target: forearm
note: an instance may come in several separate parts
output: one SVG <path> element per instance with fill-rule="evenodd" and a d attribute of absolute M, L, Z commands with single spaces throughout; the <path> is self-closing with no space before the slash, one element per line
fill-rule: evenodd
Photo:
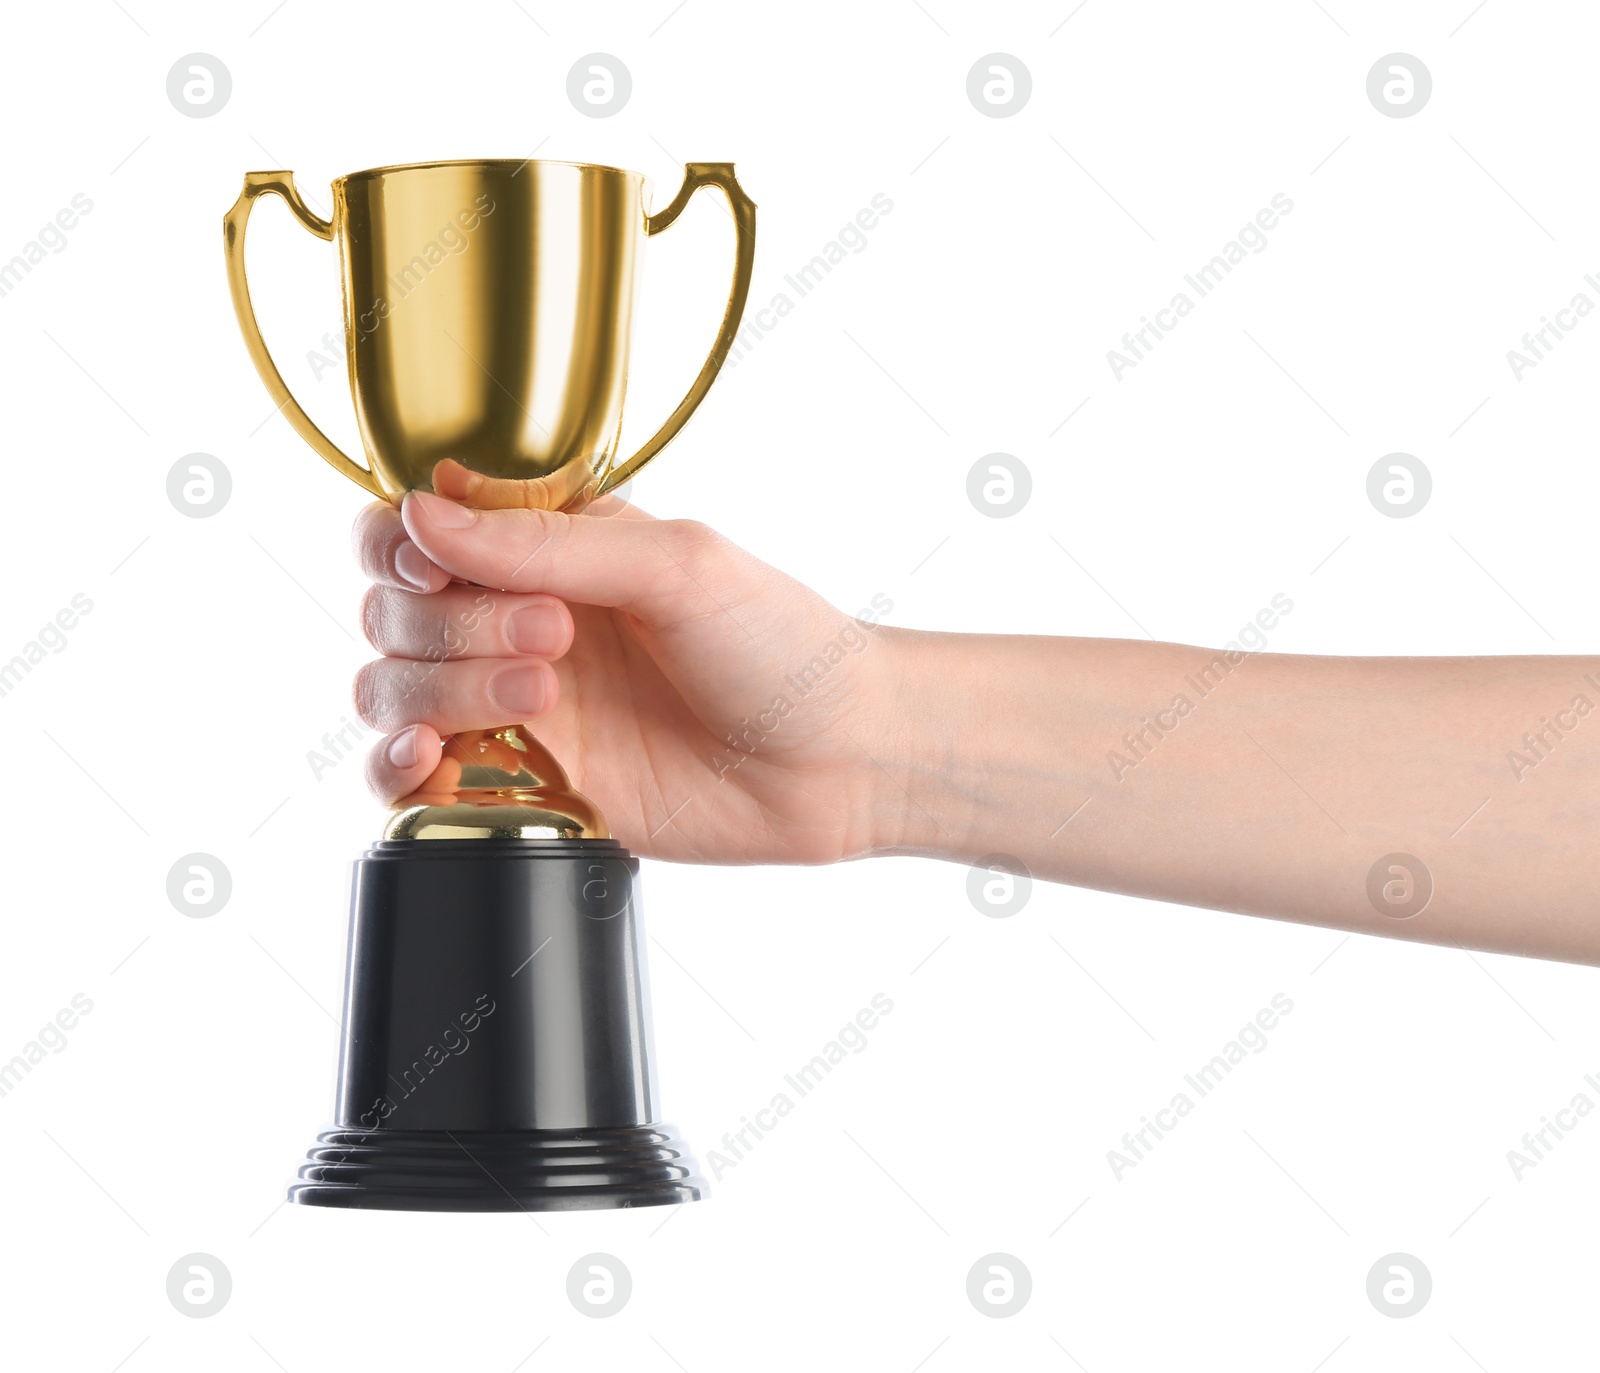
<path fill-rule="evenodd" d="M 884 629 L 881 644 L 897 686 L 873 741 L 872 851 L 924 854 L 969 863 L 998 852 L 1019 858 L 1035 877 L 1170 901 L 1441 943 L 1600 964 L 1600 913 L 1595 899 L 1600 833 L 1600 660 L 1556 657 L 1371 659 L 1221 654 L 1189 646 L 1131 641 L 929 634 Z M 1369 871 L 1393 852 L 1414 855 L 1431 875 L 1433 894 L 1421 912 L 1405 917 L 1405 901 L 1369 897 Z"/>

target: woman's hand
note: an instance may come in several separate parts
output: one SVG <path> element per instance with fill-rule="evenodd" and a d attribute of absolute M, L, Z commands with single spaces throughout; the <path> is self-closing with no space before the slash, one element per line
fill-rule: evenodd
<path fill-rule="evenodd" d="M 611 497 L 574 516 L 524 506 L 544 497 L 539 484 L 489 480 L 447 461 L 434 472 L 435 494 L 412 492 L 400 510 L 378 503 L 361 512 L 354 532 L 361 565 L 375 583 L 362 608 L 367 638 L 384 656 L 359 672 L 354 693 L 361 718 L 386 734 L 369 755 L 368 782 L 386 802 L 418 789 L 440 760 L 441 735 L 526 721 L 606 817 L 614 833 L 636 853 L 681 861 L 815 863 L 859 856 L 876 846 L 883 777 L 871 757 L 893 698 L 890 633 L 841 613 L 808 589 L 695 523 L 655 519 Z"/>
<path fill-rule="evenodd" d="M 368 637 L 388 656 L 361 672 L 356 695 L 363 718 L 391 734 L 372 754 L 372 785 L 388 800 L 417 789 L 440 759 L 440 734 L 528 719 L 630 848 L 664 858 L 706 862 L 823 862 L 877 852 L 919 854 L 1157 899 L 1452 945 L 1600 964 L 1600 923 L 1595 919 L 1600 725 L 1586 723 L 1600 680 L 1597 658 L 1320 658 L 1136 641 L 911 632 L 865 626 L 697 524 L 655 520 L 614 502 L 573 517 L 525 507 L 564 498 L 554 483 L 490 481 L 441 463 L 432 494 L 366 510 L 357 527 L 362 560 L 378 585 L 367 600 Z M 1417 908 L 1395 907 L 1390 890 L 1422 894 Z"/>

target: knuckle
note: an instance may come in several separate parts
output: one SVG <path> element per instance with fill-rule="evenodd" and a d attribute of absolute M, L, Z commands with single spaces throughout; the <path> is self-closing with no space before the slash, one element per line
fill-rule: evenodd
<path fill-rule="evenodd" d="M 391 658 L 383 658 L 370 663 L 359 670 L 355 679 L 353 697 L 359 715 L 370 727 L 388 731 L 433 719 L 437 708 L 440 688 L 439 675 L 447 669 L 439 662 Z"/>
<path fill-rule="evenodd" d="M 488 653 L 509 653 L 508 624 L 510 614 L 533 598 L 499 593 L 501 600 L 486 590 L 474 588 L 456 602 L 454 613 L 444 620 L 440 632 L 443 654 L 452 658 L 480 657 Z"/>
<path fill-rule="evenodd" d="M 548 511 L 555 508 L 559 503 L 556 499 L 555 482 L 552 476 L 546 476 L 519 483 L 515 496 L 519 503 L 527 510 L 539 512 Z"/>
<path fill-rule="evenodd" d="M 684 571 L 697 580 L 709 572 L 722 560 L 724 539 L 717 531 L 696 520 L 671 520 L 662 523 L 662 532 L 669 555 Z"/>
<path fill-rule="evenodd" d="M 436 719 L 441 693 L 448 681 L 449 666 L 441 661 L 391 660 L 389 668 L 388 697 L 388 714 L 395 727 Z"/>
<path fill-rule="evenodd" d="M 384 572 L 384 551 L 393 535 L 399 518 L 391 507 L 380 502 L 365 506 L 358 514 L 352 528 L 352 544 L 358 564 L 366 575 L 375 579 Z"/>
<path fill-rule="evenodd" d="M 381 652 L 385 650 L 386 606 L 387 594 L 384 588 L 375 585 L 370 587 L 363 597 L 359 611 L 364 635 L 370 645 Z"/>
<path fill-rule="evenodd" d="M 359 718 L 371 728 L 384 728 L 380 706 L 384 694 L 381 681 L 385 664 L 380 660 L 363 665 L 356 673 L 352 686 L 352 700 Z"/>
<path fill-rule="evenodd" d="M 379 740 L 368 752 L 364 765 L 365 780 L 370 791 L 382 802 L 386 803 L 394 799 L 393 790 L 388 779 L 391 768 L 387 755 L 387 738 Z"/>
<path fill-rule="evenodd" d="M 557 554 L 570 532 L 571 517 L 543 510 L 519 510 L 505 513 L 506 538 L 498 541 L 494 583 L 501 591 L 531 589 L 539 567 Z"/>

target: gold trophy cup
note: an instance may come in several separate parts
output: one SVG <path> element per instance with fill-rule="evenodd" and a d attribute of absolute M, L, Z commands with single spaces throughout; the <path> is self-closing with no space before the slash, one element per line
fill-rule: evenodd
<path fill-rule="evenodd" d="M 484 475 L 529 481 L 528 504 L 573 513 L 630 479 L 676 435 L 711 388 L 740 324 L 754 264 L 755 209 L 728 163 L 691 163 L 672 202 L 650 215 L 643 175 L 610 167 L 545 161 L 484 160 L 425 163 L 360 171 L 333 181 L 331 221 L 308 208 L 288 171 L 251 172 L 223 223 L 230 292 L 248 351 L 277 407 L 314 451 L 368 492 L 392 501 L 429 486 L 434 465 L 449 457 Z M 697 1199 L 702 1190 L 686 1152 L 655 1119 L 635 882 L 638 867 L 547 751 L 516 723 L 452 737 L 436 772 L 392 813 L 382 839 L 356 865 L 336 1116 L 289 1191 L 292 1201 L 329 1206 L 434 1210 L 527 1210 L 646 1205 Z M 671 225 L 700 186 L 721 189 L 734 213 L 736 254 L 731 293 L 712 351 L 678 407 L 636 454 L 616 461 L 643 241 Z M 306 228 L 339 249 L 348 368 L 366 466 L 337 449 L 295 401 L 262 340 L 248 290 L 244 238 L 251 209 L 263 194 L 279 194 Z"/>

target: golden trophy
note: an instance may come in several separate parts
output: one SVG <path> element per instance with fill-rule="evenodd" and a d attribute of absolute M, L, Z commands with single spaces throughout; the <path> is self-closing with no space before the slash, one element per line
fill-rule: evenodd
<path fill-rule="evenodd" d="M 447 457 L 489 476 L 538 482 L 534 503 L 572 513 L 631 478 L 675 436 L 710 389 L 738 330 L 753 270 L 755 210 L 728 163 L 691 163 L 673 201 L 652 215 L 642 174 L 603 166 L 543 161 L 483 160 L 424 163 L 359 171 L 332 182 L 332 220 L 322 220 L 302 201 L 289 171 L 251 172 L 223 223 L 230 292 L 250 356 L 279 409 L 313 450 L 371 494 L 397 502 Z M 704 1189 L 686 1149 L 656 1117 L 636 876 L 639 863 L 610 836 L 602 815 L 520 723 L 452 737 L 433 776 L 391 813 L 383 838 L 356 862 L 335 1119 L 313 1147 L 289 1198 L 307 1205 L 418 1210 L 553 1210 L 666 1204 L 698 1199 Z M 635 455 L 616 461 L 643 240 L 671 226 L 699 187 L 720 189 L 735 217 L 736 256 L 731 293 L 711 354 L 676 410 Z M 259 334 L 245 273 L 245 228 L 257 198 L 279 194 L 306 229 L 338 246 L 349 375 L 366 466 L 339 451 L 296 403 Z"/>

